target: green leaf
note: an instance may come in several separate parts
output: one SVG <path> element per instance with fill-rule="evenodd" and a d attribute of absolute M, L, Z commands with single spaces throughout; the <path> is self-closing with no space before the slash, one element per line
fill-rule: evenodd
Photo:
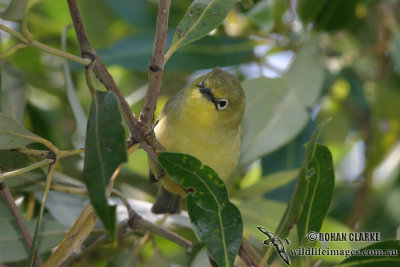
<path fill-rule="evenodd" d="M 316 52 L 316 38 L 306 42 L 298 52 L 296 57 L 286 76 L 278 79 L 260 78 L 246 80 L 242 83 L 246 96 L 246 109 L 243 120 L 243 138 L 240 165 L 244 165 L 250 163 L 256 159 L 277 149 L 290 141 L 306 126 L 309 119 L 309 109 L 316 101 L 320 93 L 324 76 L 323 66 Z"/>
<path fill-rule="evenodd" d="M 299 0 L 297 6 L 298 12 L 303 22 L 308 22 L 316 19 L 316 18 L 322 10 L 326 4 L 328 0 L 321 0 L 317 1 L 311 0 Z"/>
<path fill-rule="evenodd" d="M 195 190 L 187 195 L 187 206 L 190 219 L 195 232 L 210 254 L 219 266 L 232 266 L 239 249 L 241 242 L 243 227 L 240 213 L 236 206 L 229 202 L 227 191 L 223 181 L 221 180 L 216 172 L 208 166 L 203 165 L 199 160 L 189 155 L 177 153 L 161 152 L 158 157 L 158 159 L 162 167 L 172 179 L 184 187 Z"/>
<path fill-rule="evenodd" d="M 317 47 L 318 41 L 316 37 L 313 37 L 305 42 L 297 53 L 295 59 L 286 76 L 288 80 L 287 88 L 291 91 L 294 91 L 305 108 L 311 108 L 320 94 L 324 78 L 324 66 L 319 56 L 319 53 Z"/>
<path fill-rule="evenodd" d="M 68 227 L 72 227 L 78 218 L 84 208 L 87 201 L 87 196 L 81 196 L 74 194 L 67 193 L 55 191 L 50 191 L 47 198 L 46 204 L 46 208 L 51 214 L 54 219 L 59 223 Z M 36 192 L 35 196 L 38 201 L 42 200 L 44 192 Z"/>
<path fill-rule="evenodd" d="M 43 190 L 43 186 L 36 185 L 39 181 L 43 182 L 46 177 L 46 173 L 42 168 L 38 168 L 29 172 L 21 174 L 5 181 L 6 185 L 14 190 L 28 191 L 33 190 Z M 1 151 L 0 156 L 0 168 L 3 173 L 19 169 L 30 165 L 34 163 L 35 161 L 26 155 L 18 152 L 12 151 Z"/>
<path fill-rule="evenodd" d="M 80 148 L 84 146 L 86 129 L 87 119 L 77 95 L 76 90 L 74 86 L 69 64 L 65 58 L 63 64 L 63 69 L 65 78 L 66 88 L 68 101 L 75 119 L 76 123 L 76 130 L 73 139 L 73 141 L 75 148 Z"/>
<path fill-rule="evenodd" d="M 26 14 L 26 10 L 28 5 L 28 0 L 11 0 L 6 10 L 1 14 L 1 18 L 5 20 L 18 21 L 20 21 L 24 19 Z"/>
<path fill-rule="evenodd" d="M 240 165 L 244 165 L 250 163 L 256 159 L 279 148 L 296 136 L 306 125 L 309 118 L 307 112 L 296 94 L 292 91 L 285 89 L 286 83 L 284 79 L 257 78 L 244 81 L 242 84 L 246 95 L 246 109 L 242 123 L 243 129 L 242 151 L 240 157 Z"/>
<path fill-rule="evenodd" d="M 19 123 L 23 123 L 25 110 L 26 100 L 25 96 L 27 87 L 24 81 L 20 72 L 10 64 L 5 61 L 1 62 L 1 71 L 2 75 L 1 84 L 1 112 L 6 115 L 13 119 Z"/>
<path fill-rule="evenodd" d="M 395 28 L 391 30 L 392 33 L 391 40 L 389 44 L 389 49 L 391 57 L 395 64 L 397 68 L 400 68 L 400 31 L 396 28 Z"/>
<path fill-rule="evenodd" d="M 202 69 L 212 68 L 216 66 L 226 66 L 237 65 L 251 58 L 253 55 L 254 42 L 250 40 L 242 38 L 235 38 L 227 36 L 207 36 L 179 50 L 170 61 L 166 65 L 166 70 L 181 70 L 190 71 Z M 154 33 L 147 33 L 147 32 L 125 38 L 116 43 L 110 48 L 100 50 L 99 54 L 106 65 L 118 65 L 135 70 L 146 70 L 149 59 L 152 53 L 152 48 L 154 41 Z"/>
<path fill-rule="evenodd" d="M 319 30 L 330 31 L 349 26 L 357 19 L 356 12 L 356 7 L 359 1 L 359 0 L 338 0 L 334 1 L 328 1 L 324 7 L 318 15 L 315 22 L 315 28 Z"/>
<path fill-rule="evenodd" d="M 199 39 L 207 34 L 219 25 L 220 25 L 236 2 L 238 0 L 194 0 L 176 29 L 172 42 L 172 44 L 166 55 L 167 59 L 179 48 Z"/>
<path fill-rule="evenodd" d="M 247 15 L 250 21 L 260 28 L 266 31 L 271 31 L 274 25 L 273 8 L 273 4 L 271 1 L 260 1 L 255 4 L 247 13 Z"/>
<path fill-rule="evenodd" d="M 83 177 L 89 192 L 91 202 L 104 226 L 109 232 L 112 240 L 116 239 L 116 221 L 115 206 L 109 206 L 107 202 L 106 191 L 107 186 L 113 173 L 119 165 L 127 160 L 126 152 L 125 131 L 122 122 L 118 100 L 114 94 L 110 92 L 95 91 L 89 115 L 86 135 Z"/>
<path fill-rule="evenodd" d="M 309 142 L 306 145 L 306 153 L 298 175 L 298 178 L 295 189 L 289 202 L 284 214 L 276 231 L 275 230 L 275 234 L 283 238 L 287 236 L 289 232 L 292 228 L 298 221 L 303 211 L 303 209 L 309 190 L 309 181 L 307 177 L 309 169 L 309 163 L 313 160 L 315 153 L 318 138 L 323 128 L 329 120 L 325 120 L 319 124 L 311 137 Z"/>
<path fill-rule="evenodd" d="M 300 218 L 297 224 L 297 230 L 300 244 L 302 242 L 305 234 L 311 231 L 319 232 L 323 221 L 328 211 L 333 195 L 335 178 L 332 156 L 328 148 L 323 145 L 317 144 L 315 150 L 314 156 L 307 167 L 308 171 L 306 179 L 308 180 L 307 198 L 304 204 L 304 208 Z"/>
<path fill-rule="evenodd" d="M 151 12 L 151 1 L 145 0 L 136 1 L 128 0 L 105 0 L 104 3 L 111 8 L 111 10 L 115 12 L 119 17 L 127 21 L 131 24 L 137 26 L 154 26 L 156 19 L 154 12 Z"/>
<path fill-rule="evenodd" d="M 27 259 L 29 251 L 23 239 L 22 235 L 13 218 L 0 218 L 0 258 L 0 263 L 6 263 L 19 261 Z M 41 253 L 49 251 L 59 243 L 68 231 L 68 227 L 59 224 L 51 220 L 44 220 L 40 231 L 39 239 L 38 252 Z M 36 221 L 25 222 L 32 237 L 34 232 Z"/>
<path fill-rule="evenodd" d="M 260 181 L 249 187 L 240 190 L 236 192 L 233 196 L 237 198 L 253 197 L 258 195 L 262 195 L 268 192 L 285 185 L 289 183 L 297 177 L 298 170 L 284 170 L 286 171 L 281 171 L 270 174 L 265 176 L 260 179 Z"/>
<path fill-rule="evenodd" d="M 245 227 L 254 234 L 258 236 L 259 231 L 256 227 L 261 225 L 268 229 L 275 229 L 278 225 L 285 209 L 286 203 L 274 200 L 267 199 L 263 197 L 255 196 L 255 197 L 247 199 L 243 201 L 238 205 L 242 215 Z"/>
<path fill-rule="evenodd" d="M 171 265 L 167 258 L 166 258 L 160 250 L 160 249 L 156 247 L 153 251 L 153 253 L 149 267 L 157 267 L 161 266 L 170 267 Z"/>
<path fill-rule="evenodd" d="M 385 241 L 379 242 L 360 249 L 360 252 L 365 251 L 365 253 L 368 253 L 368 250 L 373 250 L 377 251 L 378 250 L 386 254 L 380 256 L 376 256 L 367 254 L 363 256 L 352 256 L 348 258 L 341 262 L 338 266 L 344 266 L 348 267 L 353 266 L 372 267 L 379 266 L 391 267 L 391 266 L 395 267 L 400 265 L 400 240 L 387 240 Z"/>
<path fill-rule="evenodd" d="M 194 70 L 214 68 L 216 66 L 222 67 L 242 64 L 253 57 L 254 42 L 248 39 L 235 37 L 223 36 L 207 36 L 193 43 L 182 48 L 174 54 L 174 57 L 170 59 L 166 65 L 166 70 Z M 192 63 L 196 61 L 196 65 Z"/>
<path fill-rule="evenodd" d="M 36 142 L 35 138 L 40 138 L 34 134 L 29 131 L 12 119 L 6 116 L 2 113 L 0 113 L 0 150 L 7 150 L 21 147 Z"/>

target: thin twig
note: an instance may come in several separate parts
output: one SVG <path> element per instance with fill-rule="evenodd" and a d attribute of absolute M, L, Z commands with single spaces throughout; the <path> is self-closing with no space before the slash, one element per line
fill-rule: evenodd
<path fill-rule="evenodd" d="M 58 160 L 57 156 L 54 161 L 54 162 L 50 163 L 49 166 L 46 179 L 46 185 L 38 217 L 37 219 L 35 231 L 32 243 L 32 246 L 29 255 L 28 261 L 30 261 L 32 267 L 32 260 L 31 262 L 32 257 L 36 254 L 40 231 L 41 225 L 42 220 L 45 207 L 45 205 L 50 188 L 53 174 L 55 167 L 58 161 Z"/>
<path fill-rule="evenodd" d="M 4 51 L 0 56 L 0 60 L 1 60 L 10 54 L 20 49 L 22 49 L 28 47 L 28 45 L 24 43 L 17 43 L 13 45 Z"/>
<path fill-rule="evenodd" d="M 6 180 L 8 178 L 22 174 L 30 171 L 48 164 L 54 161 L 51 159 L 46 159 L 39 162 L 35 163 L 31 165 L 14 171 L 7 172 L 3 174 L 0 174 L 0 182 L 2 182 Z"/>
<path fill-rule="evenodd" d="M 129 208 L 128 215 L 129 213 L 129 218 L 128 223 L 131 228 L 137 230 L 137 229 L 141 229 L 146 230 L 152 232 L 152 233 L 163 237 L 171 241 L 188 250 L 189 249 L 193 246 L 192 242 L 191 242 L 175 233 L 164 228 L 147 220 L 137 213 L 131 208 Z"/>
<path fill-rule="evenodd" d="M 54 154 L 52 151 L 44 150 L 38 150 L 26 148 L 17 148 L 11 151 L 14 151 L 25 154 L 31 156 L 42 158 L 52 159 L 54 158 Z"/>
<path fill-rule="evenodd" d="M 2 30 L 8 33 L 22 42 L 28 46 L 32 46 L 38 48 L 38 49 L 50 54 L 61 57 L 66 58 L 70 60 L 75 61 L 85 66 L 87 66 L 90 64 L 90 60 L 84 58 L 78 57 L 74 55 L 48 46 L 33 39 L 28 39 L 28 37 L 23 34 L 12 29 L 2 24 L 0 24 L 0 30 Z M 17 47 L 20 48 L 22 47 Z"/>
<path fill-rule="evenodd" d="M 24 240 L 29 250 L 31 247 L 32 243 L 32 239 L 29 233 L 28 229 L 27 229 L 22 216 L 8 188 L 4 182 L 1 182 L 0 185 L 1 194 L 3 198 L 7 204 L 22 234 Z M 38 253 L 36 251 L 35 256 L 35 262 L 36 266 L 42 266 L 43 264 L 41 259 Z"/>

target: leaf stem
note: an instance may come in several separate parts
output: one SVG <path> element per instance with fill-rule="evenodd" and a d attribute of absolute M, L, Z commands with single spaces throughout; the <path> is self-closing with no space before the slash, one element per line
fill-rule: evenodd
<path fill-rule="evenodd" d="M 49 167 L 46 179 L 46 185 L 40 209 L 39 214 L 37 221 L 34 235 L 32 243 L 32 247 L 31 247 L 29 256 L 28 261 L 29 262 L 31 267 L 33 266 L 33 259 L 36 252 L 37 247 L 38 243 L 41 224 L 45 207 L 45 204 L 47 199 L 48 193 L 50 189 L 52 178 L 53 173 L 56 165 L 58 161 L 57 157 L 54 162 L 49 165 Z"/>
<path fill-rule="evenodd" d="M 86 66 L 90 65 L 91 61 L 89 59 L 76 56 L 66 52 L 50 47 L 35 40 L 32 40 L 29 44 L 41 50 L 50 54 L 68 59 L 76 62 L 84 66 Z"/>
<path fill-rule="evenodd" d="M 23 237 L 26 244 L 29 249 L 31 248 L 32 240 L 32 239 L 26 226 L 23 218 L 8 188 L 4 182 L 0 182 L 0 192 L 3 198 L 7 204 L 15 220 L 15 221 L 21 232 Z M 42 266 L 43 264 L 41 259 L 37 252 L 36 254 L 35 252 L 35 262 L 36 266 Z"/>
<path fill-rule="evenodd" d="M 27 36 L 26 36 L 2 24 L 0 24 L 0 29 L 8 33 L 18 39 L 22 42 L 28 46 L 32 46 L 37 48 L 42 51 L 50 54 L 68 59 L 76 62 L 85 66 L 89 65 L 91 61 L 85 58 L 82 58 L 60 50 L 50 47 L 35 40 L 29 38 L 33 38 L 30 33 L 29 34 L 31 35 Z M 24 33 L 28 33 L 29 31 L 28 31 Z"/>
<path fill-rule="evenodd" d="M 28 47 L 28 45 L 24 43 L 17 43 L 13 45 L 3 52 L 0 56 L 0 60 L 1 60 L 7 56 L 8 55 L 20 49 L 22 49 Z"/>
<path fill-rule="evenodd" d="M 2 24 L 0 24 L 0 30 L 2 30 L 8 33 L 18 39 L 24 43 L 28 44 L 29 42 L 24 35 L 6 26 Z"/>
<path fill-rule="evenodd" d="M 3 182 L 7 179 L 14 176 L 20 175 L 22 174 L 30 171 L 48 164 L 54 161 L 51 159 L 46 159 L 41 161 L 26 167 L 16 170 L 8 172 L 5 173 L 0 175 L 0 182 Z"/>
<path fill-rule="evenodd" d="M 66 150 L 59 151 L 58 156 L 60 158 L 67 157 L 71 156 L 78 155 L 85 152 L 85 149 L 83 148 L 78 148 L 80 149 Z"/>

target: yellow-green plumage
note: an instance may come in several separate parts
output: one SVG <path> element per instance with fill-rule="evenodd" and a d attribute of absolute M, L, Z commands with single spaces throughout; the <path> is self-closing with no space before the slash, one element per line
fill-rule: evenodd
<path fill-rule="evenodd" d="M 245 107 L 245 96 L 238 79 L 226 71 L 216 68 L 211 72 L 197 79 L 187 87 L 169 99 L 159 116 L 155 128 L 155 133 L 157 138 L 167 151 L 184 153 L 192 155 L 201 160 L 203 164 L 211 166 L 225 182 L 235 169 L 239 158 L 241 143 L 241 121 Z M 156 213 L 179 213 L 180 195 L 186 195 L 185 191 L 165 174 L 160 177 L 162 185 L 166 190 L 162 189 L 152 209 Z M 150 175 L 157 178 L 160 172 L 160 168 L 150 160 Z"/>

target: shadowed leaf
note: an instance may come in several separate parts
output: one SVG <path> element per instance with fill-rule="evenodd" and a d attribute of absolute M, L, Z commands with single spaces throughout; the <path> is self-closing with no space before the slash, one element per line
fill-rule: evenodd
<path fill-rule="evenodd" d="M 274 233 L 284 239 L 287 236 L 289 232 L 294 226 L 298 221 L 303 211 L 304 204 L 306 200 L 309 190 L 309 181 L 307 177 L 310 165 L 309 164 L 314 158 L 317 145 L 317 141 L 320 134 L 323 128 L 329 120 L 325 120 L 319 124 L 311 137 L 309 142 L 306 145 L 306 153 L 298 175 L 298 178 L 295 189 L 289 202 L 284 214 L 276 231 Z"/>
<path fill-rule="evenodd" d="M 119 103 L 116 97 L 113 93 L 96 91 L 90 110 L 87 128 L 85 147 L 85 152 L 83 176 L 88 190 L 91 202 L 104 226 L 109 232 L 112 240 L 116 237 L 116 221 L 115 206 L 109 206 L 106 196 L 106 188 L 114 172 L 119 165 L 127 160 L 126 152 L 125 133 L 119 107 Z"/>
<path fill-rule="evenodd" d="M 11 0 L 6 10 L 1 14 L 1 18 L 6 20 L 17 21 L 23 20 L 26 14 L 26 10 L 28 5 L 28 0 Z"/>
<path fill-rule="evenodd" d="M 0 150 L 2 149 L 7 150 L 17 148 L 36 142 L 39 137 L 29 131 L 12 119 L 8 117 L 1 113 L 0 114 Z"/>
<path fill-rule="evenodd" d="M 332 156 L 328 148 L 325 146 L 317 144 L 315 150 L 314 156 L 308 166 L 308 171 L 306 179 L 308 180 L 308 192 L 307 197 L 302 214 L 297 224 L 297 229 L 299 240 L 301 243 L 305 234 L 311 231 L 319 232 L 323 221 L 327 213 L 332 199 L 335 179 L 334 174 L 334 170 Z"/>
<path fill-rule="evenodd" d="M 364 251 L 367 255 L 362 255 L 352 256 L 348 258 L 341 262 L 338 266 L 345 267 L 357 266 L 370 267 L 381 266 L 394 267 L 400 265 L 400 240 L 387 240 L 385 241 L 379 242 L 360 249 L 360 252 Z M 370 255 L 371 251 L 368 250 L 380 251 L 385 254 L 381 255 Z"/>

